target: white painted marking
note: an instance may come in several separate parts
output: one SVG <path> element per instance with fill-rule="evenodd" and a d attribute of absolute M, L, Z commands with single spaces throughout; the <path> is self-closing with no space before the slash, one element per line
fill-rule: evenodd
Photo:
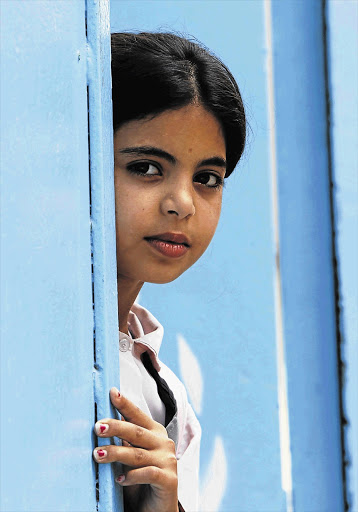
<path fill-rule="evenodd" d="M 201 369 L 198 360 L 192 351 L 189 345 L 181 334 L 178 334 L 177 337 L 179 357 L 179 364 L 181 375 L 189 396 L 189 398 L 196 413 L 200 416 L 202 409 L 203 379 Z"/>
<path fill-rule="evenodd" d="M 201 488 L 199 510 L 204 511 L 219 512 L 222 499 L 225 493 L 227 482 L 227 460 L 222 438 L 218 435 L 215 439 L 213 454 L 205 475 L 204 482 Z"/>
<path fill-rule="evenodd" d="M 276 258 L 274 283 L 275 297 L 276 348 L 278 388 L 279 420 L 281 464 L 281 480 L 282 488 L 286 494 L 286 508 L 287 512 L 294 512 L 292 486 L 292 467 L 290 443 L 289 412 L 288 405 L 287 382 L 287 375 L 285 357 L 285 350 L 282 305 L 282 296 L 281 279 L 279 258 L 280 252 L 279 225 L 279 213 L 277 171 L 276 143 L 275 120 L 274 81 L 274 70 L 273 57 L 272 34 L 271 0 L 264 0 L 265 23 L 267 58 L 267 79 L 268 113 L 270 137 L 271 192 L 272 212 L 274 234 L 275 254 Z"/>

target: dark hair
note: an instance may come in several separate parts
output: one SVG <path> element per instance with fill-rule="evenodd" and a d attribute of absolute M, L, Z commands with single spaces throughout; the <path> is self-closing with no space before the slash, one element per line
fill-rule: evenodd
<path fill-rule="evenodd" d="M 151 115 L 155 116 L 169 109 L 178 109 L 191 103 L 198 102 L 214 115 L 221 125 L 226 143 L 227 177 L 232 173 L 244 150 L 246 134 L 246 123 L 244 107 L 238 87 L 232 75 L 226 66 L 206 49 L 198 44 L 171 33 L 113 33 L 112 38 L 112 77 L 113 123 L 114 131 L 127 121 L 140 119 Z"/>

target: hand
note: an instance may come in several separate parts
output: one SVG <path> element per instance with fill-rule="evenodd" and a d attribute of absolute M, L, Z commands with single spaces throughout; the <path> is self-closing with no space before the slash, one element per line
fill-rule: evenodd
<path fill-rule="evenodd" d="M 95 432 L 98 437 L 119 437 L 122 441 L 122 446 L 109 445 L 96 448 L 93 453 L 96 462 L 101 463 L 120 462 L 124 464 L 124 474 L 116 478 L 116 482 L 124 487 L 124 496 L 125 510 L 133 510 L 143 512 L 178 512 L 177 479 L 177 462 L 175 452 L 175 443 L 168 437 L 165 427 L 152 419 L 144 413 L 130 401 L 121 395 L 116 388 L 111 388 L 110 393 L 111 402 L 125 420 L 107 419 L 99 420 L 95 426 Z"/>

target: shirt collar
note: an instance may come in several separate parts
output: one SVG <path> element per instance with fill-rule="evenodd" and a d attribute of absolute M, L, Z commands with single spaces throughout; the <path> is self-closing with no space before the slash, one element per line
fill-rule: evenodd
<path fill-rule="evenodd" d="M 164 328 L 150 312 L 143 307 L 135 303 L 132 307 L 128 319 L 128 328 L 134 345 L 133 350 L 140 356 L 143 352 L 147 351 L 152 361 L 154 367 L 159 371 L 160 367 L 158 356 L 164 333 Z M 120 332 L 120 340 L 125 338 L 128 339 L 128 335 Z"/>

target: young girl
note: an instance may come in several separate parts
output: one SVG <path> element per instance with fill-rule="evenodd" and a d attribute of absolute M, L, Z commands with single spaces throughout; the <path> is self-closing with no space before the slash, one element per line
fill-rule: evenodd
<path fill-rule="evenodd" d="M 244 109 L 238 87 L 232 75 L 223 63 L 198 44 L 172 34 L 161 33 L 112 34 L 112 61 L 117 257 L 120 370 L 121 394 L 115 387 L 110 390 L 111 401 L 126 421 L 104 418 L 96 423 L 95 432 L 100 437 L 119 437 L 123 446 L 109 445 L 94 449 L 95 460 L 99 463 L 121 462 L 126 469 L 116 480 L 124 489 L 125 512 L 171 512 L 183 510 L 192 512 L 197 510 L 200 428 L 181 381 L 157 358 L 164 330 L 151 314 L 134 302 L 144 282 L 167 283 L 175 279 L 197 261 L 207 248 L 214 234 L 220 216 L 223 182 L 233 171 L 244 149 L 246 128 Z"/>

